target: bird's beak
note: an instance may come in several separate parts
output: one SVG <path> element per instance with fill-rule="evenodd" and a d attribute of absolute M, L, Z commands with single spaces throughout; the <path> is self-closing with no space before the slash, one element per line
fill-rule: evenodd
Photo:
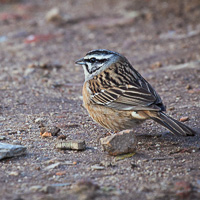
<path fill-rule="evenodd" d="M 74 63 L 81 65 L 84 65 L 85 63 L 85 62 L 84 58 L 82 58 L 78 60 Z"/>

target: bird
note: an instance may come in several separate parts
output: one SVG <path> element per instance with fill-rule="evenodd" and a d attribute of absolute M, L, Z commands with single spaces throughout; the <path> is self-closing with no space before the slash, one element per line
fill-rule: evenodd
<path fill-rule="evenodd" d="M 94 121 L 95 121 L 105 128 L 109 130 L 117 132 L 129 129 L 133 129 L 147 120 L 151 119 L 168 129 L 171 132 L 176 135 L 187 136 L 194 136 L 196 132 L 184 124 L 172 118 L 165 113 L 166 109 L 159 94 L 155 90 L 129 62 L 126 57 L 116 52 L 104 49 L 97 49 L 88 52 L 84 57 L 76 61 L 75 63 L 83 66 L 85 80 L 82 91 L 83 97 L 83 104 Z"/>

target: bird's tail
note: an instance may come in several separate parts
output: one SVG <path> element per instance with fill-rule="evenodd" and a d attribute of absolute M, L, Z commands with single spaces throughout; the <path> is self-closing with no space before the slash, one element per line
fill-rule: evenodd
<path fill-rule="evenodd" d="M 190 128 L 184 124 L 170 117 L 164 113 L 162 112 L 149 112 L 148 114 L 151 119 L 152 119 L 163 126 L 170 130 L 170 131 L 176 135 L 189 136 L 193 136 L 195 135 L 195 131 Z"/>

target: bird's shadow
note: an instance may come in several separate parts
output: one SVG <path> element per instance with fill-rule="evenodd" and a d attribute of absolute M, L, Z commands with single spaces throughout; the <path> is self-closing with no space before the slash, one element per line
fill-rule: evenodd
<path fill-rule="evenodd" d="M 195 128 L 194 131 L 196 131 L 196 135 L 194 136 L 181 136 L 173 135 L 173 134 L 169 132 L 165 132 L 158 134 L 140 134 L 136 135 L 137 141 L 141 142 L 142 143 L 150 143 L 150 142 L 155 144 L 158 143 L 159 143 L 161 147 L 163 143 L 165 145 L 163 146 L 170 145 L 168 146 L 174 145 L 178 146 L 182 148 L 191 148 L 189 147 L 196 148 L 200 148 L 200 128 Z"/>
<path fill-rule="evenodd" d="M 200 150 L 200 128 L 193 129 L 197 132 L 195 136 L 185 136 L 187 137 L 173 135 L 173 134 L 169 132 L 165 132 L 158 134 L 140 134 L 136 135 L 137 142 L 136 153 L 134 157 L 135 160 L 136 156 L 138 159 L 151 160 L 161 160 L 172 159 L 171 155 L 174 153 L 183 152 L 188 151 L 189 152 L 193 150 Z M 158 147 L 161 152 L 159 157 L 159 155 L 156 156 L 154 155 L 148 151 L 154 152 L 158 150 Z"/>

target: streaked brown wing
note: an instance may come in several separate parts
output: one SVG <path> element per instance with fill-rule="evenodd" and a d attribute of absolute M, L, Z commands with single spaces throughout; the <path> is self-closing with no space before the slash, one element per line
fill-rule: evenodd
<path fill-rule="evenodd" d="M 120 110 L 165 110 L 165 108 L 160 97 L 149 83 L 129 64 L 127 62 L 126 65 L 122 65 L 122 63 L 117 63 L 104 71 L 95 78 L 89 81 L 90 89 L 94 92 L 91 96 L 91 103 L 96 104 L 102 105 Z"/>
<path fill-rule="evenodd" d="M 97 93 L 92 96 L 91 101 L 92 103 L 102 105 L 120 110 L 160 110 L 160 108 L 159 107 L 154 105 L 156 99 L 151 93 L 147 91 L 142 88 L 138 88 L 130 85 L 126 85 L 126 86 L 113 87 L 105 89 L 102 89 L 101 92 Z"/>

